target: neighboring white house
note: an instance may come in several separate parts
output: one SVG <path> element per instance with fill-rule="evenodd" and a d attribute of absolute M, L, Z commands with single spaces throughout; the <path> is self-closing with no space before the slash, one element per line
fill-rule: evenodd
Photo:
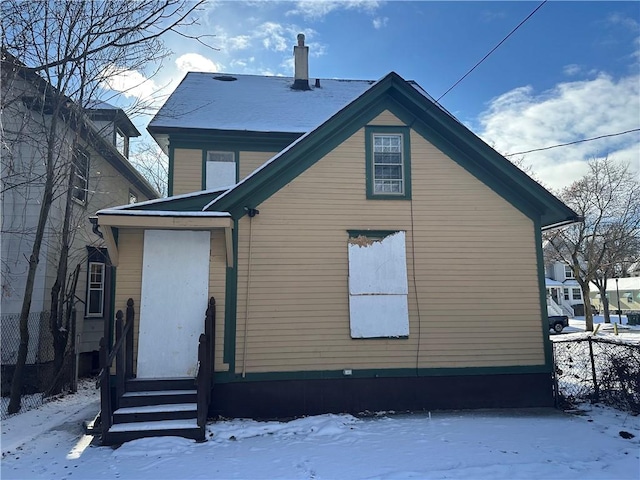
<path fill-rule="evenodd" d="M 55 281 L 66 201 L 66 190 L 73 166 L 73 189 L 71 224 L 73 235 L 69 256 L 69 274 L 80 263 L 80 270 L 76 291 L 77 327 L 79 350 L 87 361 L 86 369 L 97 368 L 98 342 L 103 335 L 105 318 L 111 315 L 109 258 L 101 238 L 93 231 L 88 217 L 101 208 L 157 198 L 155 190 L 128 161 L 129 138 L 141 135 L 122 110 L 107 104 L 94 105 L 92 109 L 85 109 L 80 119 L 70 114 L 73 103 L 67 99 L 64 111 L 59 111 L 54 162 L 58 175 L 37 269 L 31 304 L 28 364 L 42 361 L 42 346 L 51 344 L 47 314 L 51 304 L 51 289 Z M 14 58 L 2 51 L 2 100 L 1 123 L 2 127 L 1 164 L 2 184 L 1 265 L 2 365 L 12 365 L 15 361 L 19 341 L 18 320 L 22 305 L 28 269 L 28 259 L 31 254 L 43 195 L 47 145 L 46 135 L 52 120 L 52 106 L 61 95 L 41 77 L 27 70 Z"/>
<path fill-rule="evenodd" d="M 571 317 L 584 315 L 584 301 L 580 285 L 575 278 L 573 270 L 568 264 L 561 262 L 554 262 L 545 266 L 545 278 L 547 298 L 547 304 L 549 315 L 566 315 Z"/>

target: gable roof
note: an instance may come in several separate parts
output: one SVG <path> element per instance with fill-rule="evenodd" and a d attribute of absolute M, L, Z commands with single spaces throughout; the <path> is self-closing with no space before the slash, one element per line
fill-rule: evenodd
<path fill-rule="evenodd" d="M 246 207 L 255 207 L 292 180 L 381 112 L 388 109 L 455 161 L 486 184 L 530 218 L 540 221 L 540 227 L 550 227 L 577 221 L 578 215 L 558 199 L 479 138 L 411 83 L 406 81 L 395 72 L 391 72 L 380 80 L 372 85 L 358 97 L 325 120 L 321 125 L 302 136 L 231 189 L 227 191 L 205 206 L 203 210 L 231 212 L 234 218 L 241 218 L 246 212 Z"/>
<path fill-rule="evenodd" d="M 189 72 L 151 121 L 148 128 L 152 135 L 174 128 L 263 132 L 278 132 L 305 133 L 316 127 L 334 113 L 364 92 L 375 81 L 363 80 L 320 79 L 320 88 L 312 86 L 308 91 L 295 90 L 291 88 L 293 80 L 287 77 L 221 74 L 197 72 Z"/>

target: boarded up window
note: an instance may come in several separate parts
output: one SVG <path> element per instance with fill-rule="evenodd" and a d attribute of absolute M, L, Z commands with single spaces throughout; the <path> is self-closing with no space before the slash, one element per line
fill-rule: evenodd
<path fill-rule="evenodd" d="M 206 174 L 206 180 L 205 185 L 207 189 L 227 188 L 236 184 L 236 162 L 234 152 L 227 152 L 207 151 Z"/>
<path fill-rule="evenodd" d="M 400 231 L 385 235 L 362 235 L 350 238 L 348 247 L 349 265 L 349 297 L 351 338 L 407 337 L 409 333 L 408 304 L 407 299 L 408 289 L 405 244 L 405 231 Z"/>

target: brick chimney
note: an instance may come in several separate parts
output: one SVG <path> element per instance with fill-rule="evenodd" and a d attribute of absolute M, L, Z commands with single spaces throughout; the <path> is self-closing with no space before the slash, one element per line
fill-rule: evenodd
<path fill-rule="evenodd" d="M 305 35 L 301 33 L 297 35 L 298 46 L 294 46 L 294 61 L 295 65 L 293 89 L 300 90 L 310 90 L 309 82 L 308 63 L 308 53 L 309 47 L 304 45 Z"/>

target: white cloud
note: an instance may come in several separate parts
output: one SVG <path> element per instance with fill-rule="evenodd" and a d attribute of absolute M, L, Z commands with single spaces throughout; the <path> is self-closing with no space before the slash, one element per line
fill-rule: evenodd
<path fill-rule="evenodd" d="M 294 9 L 288 11 L 285 15 L 299 15 L 308 20 L 315 20 L 323 18 L 332 12 L 339 9 L 348 10 L 357 10 L 372 14 L 379 8 L 382 2 L 373 0 L 343 0 L 339 1 L 319 0 L 304 0 L 296 2 Z"/>
<path fill-rule="evenodd" d="M 570 64 L 563 67 L 563 73 L 567 76 L 574 76 L 581 72 L 583 68 L 579 65 L 575 64 Z"/>
<path fill-rule="evenodd" d="M 190 71 L 205 72 L 219 72 L 222 70 L 222 66 L 199 54 L 195 53 L 188 53 L 182 55 L 175 60 L 176 65 L 179 71 L 183 73 L 186 73 Z"/>
<path fill-rule="evenodd" d="M 289 48 L 288 38 L 285 37 L 286 29 L 280 24 L 273 22 L 265 22 L 256 29 L 256 35 L 260 38 L 265 49 L 277 51 L 283 51 Z"/>
<path fill-rule="evenodd" d="M 610 14 L 607 18 L 607 23 L 615 27 L 620 26 L 628 29 L 632 31 L 636 31 L 640 29 L 640 25 L 637 20 L 631 17 L 628 17 L 617 12 Z"/>
<path fill-rule="evenodd" d="M 146 78 L 144 75 L 136 70 L 130 70 L 114 65 L 102 72 L 103 79 L 101 82 L 102 86 L 110 90 L 121 93 L 128 98 L 134 98 L 142 100 L 150 100 L 159 89 L 158 85 L 151 79 Z"/>
<path fill-rule="evenodd" d="M 563 83 L 546 92 L 536 94 L 531 87 L 516 88 L 492 100 L 488 109 L 479 118 L 481 126 L 479 134 L 488 143 L 504 154 L 519 152 L 640 128 L 640 76 L 635 75 L 615 80 L 601 73 L 596 79 Z M 589 142 L 520 155 L 525 165 L 530 165 L 538 178 L 546 185 L 553 188 L 560 188 L 578 179 L 586 172 L 584 162 L 594 157 L 608 156 L 616 160 L 630 162 L 635 171 L 640 170 L 640 133 L 635 133 L 605 138 Z"/>
<path fill-rule="evenodd" d="M 373 19 L 373 25 L 375 29 L 379 29 L 383 27 L 386 27 L 388 23 L 388 17 L 378 17 Z"/>

